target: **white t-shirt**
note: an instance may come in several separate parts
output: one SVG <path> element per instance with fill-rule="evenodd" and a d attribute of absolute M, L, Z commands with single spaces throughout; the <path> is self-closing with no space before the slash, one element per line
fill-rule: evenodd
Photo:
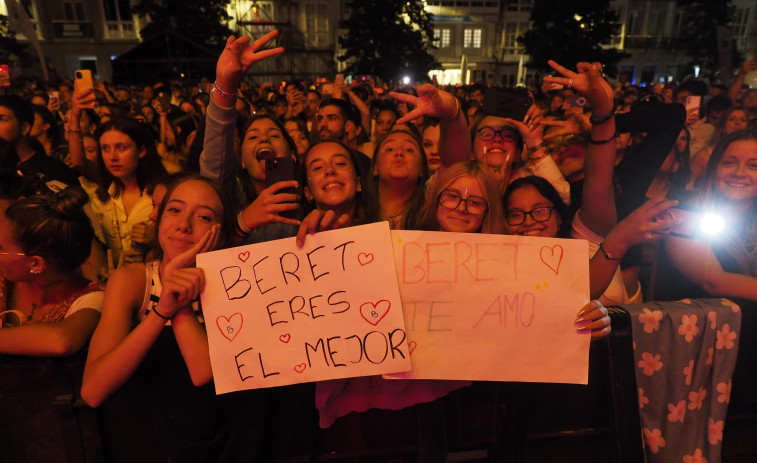
<path fill-rule="evenodd" d="M 73 302 L 70 307 L 64 318 L 66 318 L 83 309 L 94 309 L 101 313 L 104 299 L 104 291 L 100 290 L 101 291 L 94 291 L 86 294 L 80 297 Z"/>

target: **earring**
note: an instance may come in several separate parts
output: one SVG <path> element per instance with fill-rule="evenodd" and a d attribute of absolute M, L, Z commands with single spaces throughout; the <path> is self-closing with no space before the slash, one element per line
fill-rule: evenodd
<path fill-rule="evenodd" d="M 31 275 L 32 274 L 40 274 L 42 269 L 35 267 L 30 270 Z"/>
<path fill-rule="evenodd" d="M 374 177 L 377 177 L 378 175 L 377 169 L 374 169 L 373 174 Z"/>
<path fill-rule="evenodd" d="M 241 162 L 241 168 L 244 170 L 246 170 L 246 166 L 244 162 Z"/>

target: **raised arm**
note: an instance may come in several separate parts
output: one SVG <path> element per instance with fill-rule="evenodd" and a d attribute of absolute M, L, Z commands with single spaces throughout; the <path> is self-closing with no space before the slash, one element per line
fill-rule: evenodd
<path fill-rule="evenodd" d="M 452 95 L 429 84 L 423 84 L 415 88 L 419 96 L 390 92 L 390 96 L 415 106 L 415 108 L 406 115 L 397 120 L 396 124 L 402 124 L 423 116 L 428 116 L 439 120 L 440 128 L 439 155 L 441 159 L 442 167 L 447 167 L 458 162 L 470 160 L 472 151 L 470 135 L 467 121 L 464 114 L 461 110 L 459 101 Z"/>
<path fill-rule="evenodd" d="M 74 82 L 74 94 L 72 98 L 72 107 L 69 119 L 69 165 L 75 169 L 86 178 L 92 181 L 98 181 L 99 177 L 99 173 L 97 163 L 86 158 L 82 141 L 82 133 L 80 125 L 81 114 L 84 109 L 90 109 L 94 108 L 95 98 L 94 90 L 90 89 L 83 92 L 79 92 L 77 82 Z"/>
<path fill-rule="evenodd" d="M 563 67 L 553 61 L 549 61 L 550 66 L 564 77 L 545 77 L 545 81 L 561 84 L 573 88 L 590 102 L 593 109 L 591 120 L 592 126 L 584 164 L 583 201 L 579 214 L 583 223 L 592 231 L 604 237 L 617 222 L 617 215 L 613 185 L 613 174 L 615 159 L 615 124 L 614 117 L 615 109 L 612 89 L 600 74 L 602 67 L 601 63 L 578 63 L 577 73 Z"/>
<path fill-rule="evenodd" d="M 250 44 L 250 36 L 244 36 L 237 38 L 230 36 L 217 62 L 216 79 L 206 114 L 206 125 L 203 151 L 200 156 L 200 166 L 202 175 L 215 180 L 227 187 L 232 183 L 240 163 L 237 154 L 234 150 L 234 127 L 237 115 L 235 108 L 239 85 L 245 73 L 252 64 L 263 59 L 280 54 L 284 51 L 282 47 L 260 50 L 279 33 L 274 30 Z"/>

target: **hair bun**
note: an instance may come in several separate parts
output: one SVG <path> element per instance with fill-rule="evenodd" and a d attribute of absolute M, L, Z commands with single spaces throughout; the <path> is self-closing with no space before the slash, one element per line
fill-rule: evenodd
<path fill-rule="evenodd" d="M 81 187 L 68 187 L 55 194 L 52 193 L 48 195 L 48 206 L 56 213 L 65 217 L 75 217 L 82 213 L 84 205 L 89 201 L 89 196 Z"/>

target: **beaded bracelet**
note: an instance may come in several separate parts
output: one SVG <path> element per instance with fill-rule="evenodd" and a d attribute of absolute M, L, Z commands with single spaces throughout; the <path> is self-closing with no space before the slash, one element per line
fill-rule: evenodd
<path fill-rule="evenodd" d="M 235 93 L 226 92 L 220 89 L 217 85 L 218 84 L 214 82 L 213 87 L 213 91 L 217 92 L 222 96 L 228 99 L 236 99 L 237 95 L 236 91 Z"/>
<path fill-rule="evenodd" d="M 601 251 L 606 259 L 615 261 L 619 261 L 622 260 L 622 257 L 619 258 L 615 257 L 604 249 L 603 244 L 604 243 L 599 243 L 599 251 Z"/>
<path fill-rule="evenodd" d="M 602 116 L 597 116 L 593 114 L 590 116 L 589 121 L 592 125 L 600 125 L 605 123 L 611 119 L 615 115 L 617 108 L 617 102 L 614 102 L 612 109 L 609 114 Z"/>

